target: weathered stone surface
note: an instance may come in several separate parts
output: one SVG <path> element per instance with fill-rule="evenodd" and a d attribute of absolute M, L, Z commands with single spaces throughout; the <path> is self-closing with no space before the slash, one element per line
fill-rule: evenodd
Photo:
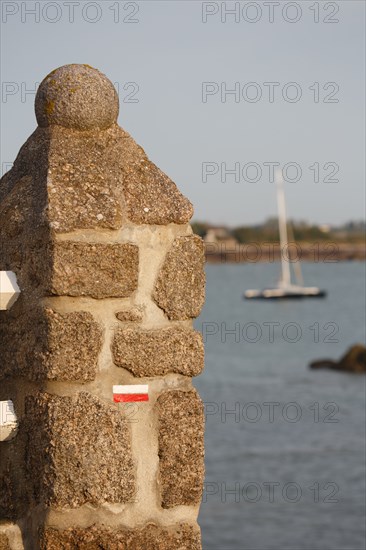
<path fill-rule="evenodd" d="M 111 531 L 102 527 L 93 526 L 87 529 L 70 529 L 63 531 L 50 528 L 41 533 L 41 541 L 40 550 L 75 550 L 76 548 L 80 550 L 201 550 L 201 539 L 199 531 L 195 528 L 187 524 L 181 524 L 175 527 L 165 528 L 160 527 L 154 524 L 149 524 L 144 529 Z"/>
<path fill-rule="evenodd" d="M 42 340 L 41 334 L 37 335 L 37 328 L 42 323 L 44 312 L 43 310 L 35 306 L 27 311 L 24 311 L 27 306 L 25 304 L 25 294 L 21 293 L 20 297 L 9 312 L 0 312 L 0 340 L 1 344 L 0 363 L 0 380 L 10 376 L 16 377 L 17 376 L 26 377 L 28 376 L 34 362 L 34 355 L 35 348 L 39 345 Z"/>
<path fill-rule="evenodd" d="M 183 224 L 188 223 L 193 214 L 192 204 L 181 194 L 172 180 L 147 158 L 142 149 L 138 148 L 130 136 L 126 136 L 125 151 L 131 163 L 124 166 L 124 179 L 123 186 L 128 218 L 136 224 L 153 224 L 162 225 L 172 223 Z"/>
<path fill-rule="evenodd" d="M 27 211 L 31 205 L 30 203 L 32 180 L 31 176 L 25 176 L 14 182 L 14 186 L 11 193 L 4 199 L 0 205 L 1 220 L 0 231 L 0 238 L 3 245 L 8 243 L 23 235 L 26 229 L 25 222 Z M 5 180 L 1 183 L 5 185 Z"/>
<path fill-rule="evenodd" d="M 197 236 L 184 236 L 176 239 L 168 252 L 162 268 L 161 268 L 154 291 L 153 297 L 156 302 L 165 312 L 170 319 L 175 320 L 182 320 L 196 317 L 199 315 L 204 302 L 205 275 L 204 270 L 204 247 L 202 239 Z"/>
<path fill-rule="evenodd" d="M 77 132 L 60 127 L 52 126 L 50 133 L 51 137 L 48 158 L 47 190 L 48 206 L 48 218 L 54 231 L 58 233 L 70 232 L 76 229 L 119 229 L 122 224 L 121 170 L 119 166 L 120 160 L 116 156 L 123 153 L 118 148 L 119 141 L 118 137 L 122 131 L 116 125 L 105 131 Z"/>
<path fill-rule="evenodd" d="M 35 102 L 36 119 L 40 127 L 55 125 L 81 130 L 108 128 L 117 121 L 119 110 L 119 102 L 117 93 L 113 85 L 107 77 L 99 71 L 87 65 L 75 64 L 70 64 L 58 68 L 45 77 L 38 89 Z"/>
<path fill-rule="evenodd" d="M 115 125 L 107 131 L 92 131 L 80 132 L 57 126 L 46 128 L 37 128 L 20 150 L 12 168 L 0 181 L 0 210 L 1 216 L 0 241 L 16 237 L 22 237 L 22 243 L 32 245 L 32 239 L 44 228 L 63 233 L 78 229 L 119 229 L 122 223 L 122 209 L 121 172 L 118 145 L 122 146 L 120 137 L 125 133 Z"/>
<path fill-rule="evenodd" d="M 10 544 L 9 543 L 8 538 L 5 533 L 0 533 L 0 550 L 11 550 Z"/>
<path fill-rule="evenodd" d="M 193 214 L 192 205 L 179 191 L 174 183 L 149 160 L 141 147 L 137 145 L 128 133 L 115 125 L 107 130 L 100 132 L 91 131 L 82 133 L 58 127 L 52 127 L 49 157 L 48 186 L 49 214 L 53 229 L 57 232 L 66 232 L 78 228 L 100 228 L 117 229 L 126 218 L 137 224 L 150 224 L 187 223 Z M 126 216 L 122 218 L 122 208 Z"/>
<path fill-rule="evenodd" d="M 13 519 L 16 515 L 17 503 L 16 501 L 18 496 L 16 488 L 14 485 L 14 478 L 13 480 L 14 473 L 12 470 L 11 465 L 9 460 L 5 461 L 5 466 L 0 473 L 0 519 Z"/>
<path fill-rule="evenodd" d="M 143 317 L 143 315 L 142 308 L 134 307 L 134 308 L 117 312 L 116 315 L 117 319 L 123 322 L 138 322 L 142 321 Z"/>
<path fill-rule="evenodd" d="M 146 330 L 127 328 L 117 330 L 115 336 L 112 347 L 115 362 L 117 366 L 122 367 L 130 371 L 137 377 L 145 377 L 162 376 L 168 373 L 178 373 L 187 376 L 196 376 L 202 371 L 204 362 L 204 350 L 201 333 L 179 328 L 170 328 L 155 330 Z"/>
<path fill-rule="evenodd" d="M 41 183 L 46 180 L 49 137 L 48 131 L 38 130 L 30 137 L 20 150 L 13 168 L 0 179 L 0 269 L 9 269 L 16 272 L 19 285 L 24 293 L 28 294 L 31 290 L 36 291 L 40 281 L 40 271 L 43 278 L 48 269 L 47 260 L 42 252 L 50 241 L 49 229 L 46 216 L 47 195 L 45 186 Z"/>
<path fill-rule="evenodd" d="M 15 199 L 13 202 L 14 207 L 18 205 L 20 214 L 25 213 L 24 219 L 26 220 L 41 213 L 45 205 L 44 201 L 45 197 L 44 191 L 41 187 L 41 182 L 47 177 L 47 163 L 51 133 L 49 129 L 45 128 L 37 128 L 20 149 L 13 166 L 0 180 L 0 202 L 19 184 Z M 40 202 L 41 194 L 43 200 Z"/>
<path fill-rule="evenodd" d="M 50 309 L 36 308 L 32 311 L 16 315 L 18 306 L 22 311 L 22 304 L 16 303 L 8 318 L 0 314 L 0 340 L 2 345 L 0 364 L 0 379 L 10 375 L 15 376 L 21 376 L 34 380 L 44 379 L 64 381 L 69 380 L 84 382 L 94 380 L 96 375 L 98 359 L 102 344 L 102 329 L 89 312 L 57 313 Z"/>
<path fill-rule="evenodd" d="M 157 404 L 159 423 L 159 455 L 160 463 L 159 467 L 161 484 L 162 507 L 169 508 L 180 505 L 194 505 L 201 501 L 204 477 L 204 417 L 203 404 L 196 391 L 187 392 L 181 391 L 171 391 L 161 394 L 158 399 Z"/>
<path fill-rule="evenodd" d="M 57 313 L 48 308 L 45 312 L 45 321 L 42 326 L 44 332 L 39 334 L 40 339 L 45 343 L 35 350 L 34 370 L 32 378 L 44 377 L 55 380 L 68 380 L 89 381 L 95 378 L 99 353 L 102 345 L 102 329 L 89 312 Z"/>
<path fill-rule="evenodd" d="M 134 470 L 131 453 L 129 427 L 121 412 L 88 393 L 82 391 L 75 398 L 54 396 L 44 393 L 27 398 L 25 417 L 27 421 L 26 431 L 28 438 L 26 461 L 29 482 L 33 485 L 32 494 L 36 505 L 41 502 L 59 508 L 66 507 L 75 508 L 85 504 L 98 505 L 106 501 L 112 503 L 124 503 L 133 499 L 135 483 L 134 478 Z"/>
<path fill-rule="evenodd" d="M 126 297 L 130 295 L 136 290 L 138 282 L 138 246 L 131 244 L 108 244 L 96 243 L 90 244 L 82 242 L 61 241 L 54 244 L 52 280 L 50 287 L 50 292 L 55 295 L 88 296 L 98 299 L 110 297 Z"/>

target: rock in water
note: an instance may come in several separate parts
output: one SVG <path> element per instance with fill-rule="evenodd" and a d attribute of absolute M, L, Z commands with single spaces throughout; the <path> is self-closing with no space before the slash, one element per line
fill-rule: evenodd
<path fill-rule="evenodd" d="M 324 368 L 328 368 L 334 370 L 339 370 L 358 374 L 362 373 L 366 373 L 366 347 L 361 344 L 357 344 L 350 347 L 346 353 L 338 362 L 330 359 L 324 359 L 316 361 L 310 363 L 310 368 L 315 369 Z"/>
<path fill-rule="evenodd" d="M 341 359 L 339 363 L 340 369 L 351 372 L 360 373 L 366 373 L 366 347 L 360 344 L 358 344 L 351 347 L 347 352 Z"/>

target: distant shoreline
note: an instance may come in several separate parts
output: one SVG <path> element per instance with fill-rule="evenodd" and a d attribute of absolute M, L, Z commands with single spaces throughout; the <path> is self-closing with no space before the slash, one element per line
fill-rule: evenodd
<path fill-rule="evenodd" d="M 205 254 L 207 263 L 273 263 L 281 260 L 281 252 L 285 259 L 291 262 L 304 261 L 314 263 L 336 263 L 344 261 L 366 260 L 366 248 L 365 243 L 341 243 L 323 241 L 319 242 L 305 242 L 289 243 L 289 247 L 282 251 L 281 250 L 279 243 L 261 243 L 253 242 L 244 244 L 219 242 L 205 242 Z"/>

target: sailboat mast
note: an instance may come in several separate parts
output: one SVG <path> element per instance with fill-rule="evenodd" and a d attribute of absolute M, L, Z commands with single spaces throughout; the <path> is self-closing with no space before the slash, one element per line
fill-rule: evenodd
<path fill-rule="evenodd" d="M 304 282 L 301 267 L 301 262 L 299 258 L 296 262 L 295 260 L 293 266 L 295 277 L 297 284 L 303 286 Z M 295 242 L 295 241 L 292 224 L 290 222 L 288 225 L 287 223 L 288 232 L 290 241 Z"/>
<path fill-rule="evenodd" d="M 287 232 L 286 209 L 283 182 L 282 170 L 277 170 L 276 173 L 277 199 L 278 206 L 279 228 L 280 238 L 281 260 L 282 269 L 281 286 L 289 286 L 291 283 L 291 277 L 289 260 L 288 255 L 288 237 Z"/>

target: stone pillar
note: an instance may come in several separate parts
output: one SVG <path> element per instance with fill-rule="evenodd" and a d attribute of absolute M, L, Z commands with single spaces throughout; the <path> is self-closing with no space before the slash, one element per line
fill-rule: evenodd
<path fill-rule="evenodd" d="M 38 127 L 19 152 L 13 167 L 0 182 L 0 270 L 14 272 L 22 293 L 9 311 L 0 311 L 0 401 L 12 400 L 20 427 L 14 439 L 0 443 L 0 547 L 35 549 L 196 550 L 201 548 L 197 519 L 203 484 L 203 405 L 190 380 L 202 371 L 204 360 L 202 336 L 192 328 L 192 319 L 198 315 L 204 302 L 203 244 L 188 226 L 193 206 L 178 190 L 174 183 L 148 159 L 141 147 L 116 123 L 119 110 L 118 96 L 111 82 L 100 72 L 86 65 L 68 65 L 51 72 L 42 82 L 37 93 L 35 107 Z M 112 386 L 148 384 L 148 402 L 121 404 L 113 402 Z"/>

